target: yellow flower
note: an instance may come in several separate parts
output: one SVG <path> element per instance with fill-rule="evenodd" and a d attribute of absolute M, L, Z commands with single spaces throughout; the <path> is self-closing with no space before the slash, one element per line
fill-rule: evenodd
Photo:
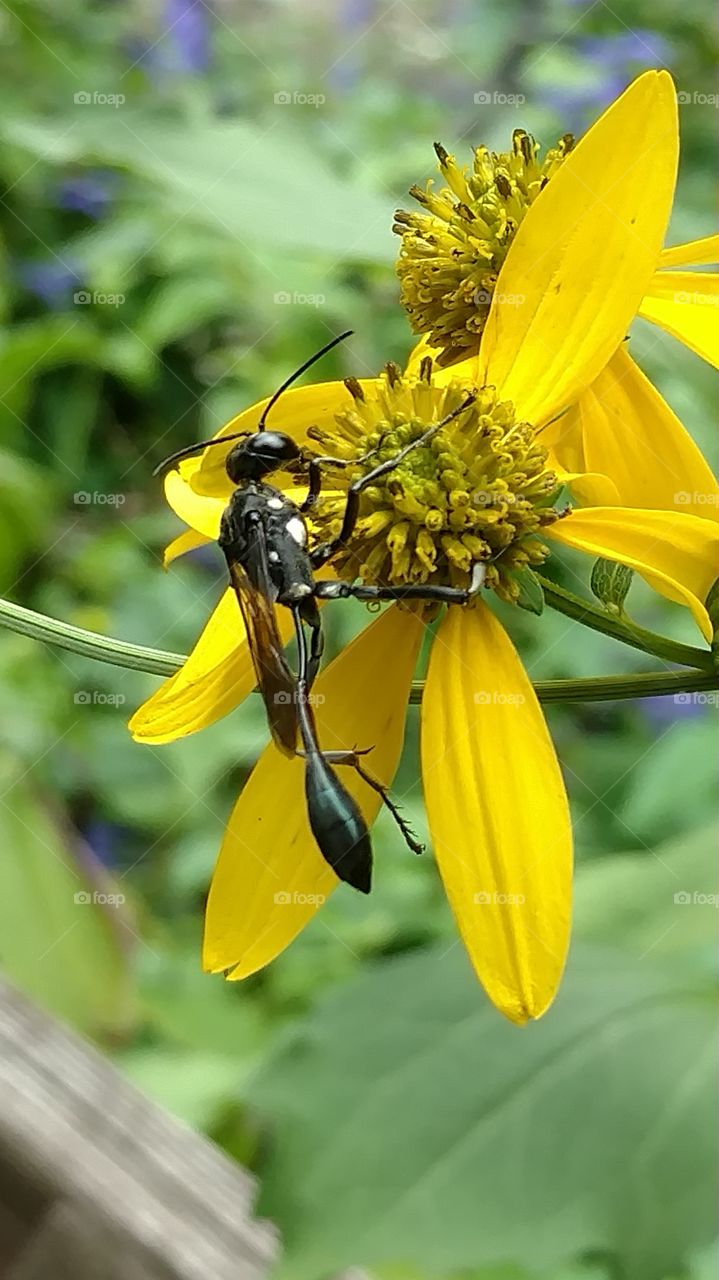
<path fill-rule="evenodd" d="M 501 382 L 515 357 L 511 333 L 524 334 L 523 311 L 532 308 L 536 324 L 549 297 L 540 298 L 531 279 L 548 279 L 546 255 L 554 262 L 583 193 L 594 195 L 597 213 L 606 207 L 604 226 L 598 215 L 593 258 L 587 258 L 582 270 L 603 279 L 602 264 L 622 218 L 627 217 L 627 252 L 637 254 L 634 277 L 639 284 L 631 311 L 625 309 L 625 334 L 635 314 L 662 327 L 712 364 L 719 365 L 719 274 L 684 269 L 719 261 L 719 235 L 661 249 L 671 207 L 678 159 L 678 132 L 674 85 L 667 73 L 646 72 L 619 97 L 575 146 L 568 135 L 541 161 L 535 141 L 521 130 L 515 131 L 511 153 L 495 155 L 479 147 L 470 173 L 459 169 L 452 157 L 439 147 L 440 171 L 447 185 L 441 193 L 413 190 L 424 206 L 424 213 L 399 213 L 395 228 L 403 237 L 398 267 L 402 286 L 401 296 L 415 332 L 426 335 L 415 352 L 414 365 L 428 352 L 472 384 L 481 382 L 490 360 Z M 550 333 L 544 379 L 554 381 L 552 400 L 558 409 L 574 406 L 548 431 L 554 448 L 568 470 L 595 472 L 601 454 L 617 489 L 610 500 L 631 506 L 675 507 L 709 516 L 714 488 L 705 488 L 706 469 L 698 464 L 697 451 L 677 417 L 631 359 L 625 345 L 597 352 L 595 360 L 584 367 L 582 385 L 571 372 L 558 370 Z M 634 184 L 625 178 L 641 169 L 645 174 L 645 199 L 661 210 L 661 217 L 651 219 L 651 237 L 644 234 L 642 217 L 629 214 L 617 185 L 626 185 L 625 198 L 631 203 Z M 577 308 L 587 308 L 586 276 L 574 274 L 572 284 Z M 620 279 L 612 281 L 605 306 L 628 297 Z M 510 377 L 506 393 L 516 398 L 517 382 Z M 544 397 L 545 387 L 536 379 L 535 396 Z M 603 305 L 593 290 L 591 306 Z M 497 364 L 496 345 L 505 353 Z M 552 228 L 559 237 L 552 246 Z"/>
<path fill-rule="evenodd" d="M 692 514 L 617 504 L 610 459 L 598 453 L 596 475 L 567 471 L 543 427 L 596 377 L 620 342 L 646 288 L 672 199 L 642 114 L 628 111 L 617 152 L 591 187 L 578 176 L 541 242 L 533 229 L 525 260 L 527 307 L 489 321 L 478 364 L 478 401 L 363 497 L 360 525 L 345 570 L 382 581 L 466 581 L 473 562 L 490 562 L 490 585 L 511 599 L 515 570 L 542 558 L 553 541 L 632 566 L 663 596 L 688 606 L 707 640 L 712 632 L 704 601 L 716 575 L 719 523 Z M 556 992 L 568 947 L 571 907 L 571 827 L 559 765 L 533 687 L 509 638 L 486 602 L 447 609 L 434 634 L 422 710 L 422 777 L 434 853 L 465 945 L 479 977 L 497 1007 L 517 1024 L 542 1015 Z M 315 844 L 307 822 L 302 760 L 286 760 L 272 744 L 261 756 L 230 817 L 207 903 L 204 967 L 240 979 L 260 969 L 288 945 L 339 883 Z M 328 750 L 375 744 L 370 767 L 389 787 L 402 749 L 407 700 L 427 617 L 394 604 L 378 616 L 321 674 L 315 686 L 320 744 Z M 369 439 L 388 451 L 441 419 L 461 395 L 449 369 L 436 376 L 427 365 L 402 375 L 392 366 L 381 378 L 303 387 L 287 393 L 276 410 L 276 425 L 307 445 L 330 441 L 350 462 L 362 456 Z M 187 662 L 134 716 L 130 728 L 140 742 L 169 742 L 211 723 L 243 698 L 256 682 L 236 604 L 228 590 Z M 216 535 L 231 488 L 218 446 L 166 477 L 167 500 L 189 527 L 168 550 L 168 559 Z M 660 73 L 649 78 L 659 137 L 671 137 L 675 107 L 670 78 Z M 331 532 L 348 476 L 339 469 L 316 516 L 316 529 Z M 549 506 L 558 482 L 570 481 L 590 504 L 558 519 Z M 342 778 L 371 824 L 379 800 L 350 769 Z M 253 429 L 266 401 L 243 412 L 221 434 Z M 563 163 L 546 191 L 560 183 L 579 147 Z M 352 477 L 367 465 L 357 462 L 346 470 Z"/>

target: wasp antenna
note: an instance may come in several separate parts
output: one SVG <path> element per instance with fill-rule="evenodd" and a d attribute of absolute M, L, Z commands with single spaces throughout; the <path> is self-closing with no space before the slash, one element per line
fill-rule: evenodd
<path fill-rule="evenodd" d="M 352 335 L 353 330 L 348 330 L 335 337 L 292 373 L 273 394 L 264 409 L 257 426 L 258 431 L 264 431 L 268 413 L 283 393 L 306 371 L 337 345 Z M 163 460 L 152 472 L 153 478 L 184 459 L 195 455 L 206 448 L 225 443 L 247 436 L 250 432 L 240 432 L 229 435 L 216 437 L 196 443 L 174 453 Z"/>
<path fill-rule="evenodd" d="M 337 345 L 352 336 L 353 330 L 347 330 L 334 338 L 296 369 L 289 378 L 285 380 L 272 396 L 264 409 L 257 426 L 258 431 L 265 430 L 267 415 L 284 392 L 305 372 Z"/>
<path fill-rule="evenodd" d="M 152 476 L 155 477 L 183 459 L 193 456 L 201 452 L 206 448 L 225 443 L 248 436 L 251 432 L 243 431 L 224 436 L 219 436 L 199 442 L 176 452 L 164 459 L 152 472 Z"/>

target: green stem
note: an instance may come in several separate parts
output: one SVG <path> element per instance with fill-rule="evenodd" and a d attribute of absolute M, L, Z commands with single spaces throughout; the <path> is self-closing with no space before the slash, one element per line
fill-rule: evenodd
<path fill-rule="evenodd" d="M 157 650 L 107 637 L 46 616 L 0 598 L 0 625 L 26 636 L 112 665 L 163 676 L 173 675 L 182 665 L 186 655 Z M 580 701 L 587 702 L 625 699 L 708 691 L 719 688 L 719 672 L 690 669 L 682 672 L 668 672 L 576 679 L 537 681 L 534 686 L 541 702 L 548 703 Z M 410 702 L 421 702 L 424 684 L 418 681 L 413 683 Z M 703 655 L 703 651 L 677 646 L 687 653 Z"/>
<path fill-rule="evenodd" d="M 78 654 L 118 666 L 163 676 L 173 675 L 183 664 L 187 655 L 157 650 L 107 637 L 49 617 L 5 600 L 0 600 L 0 625 L 24 635 Z"/>
<path fill-rule="evenodd" d="M 716 669 L 711 651 L 677 642 L 640 627 L 577 596 L 538 574 L 543 589 L 546 603 L 566 616 L 592 629 L 666 661 L 699 669 L 711 673 Z"/>

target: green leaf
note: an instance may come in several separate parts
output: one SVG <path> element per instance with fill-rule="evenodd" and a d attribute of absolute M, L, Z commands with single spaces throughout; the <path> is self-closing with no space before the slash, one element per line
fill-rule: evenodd
<path fill-rule="evenodd" d="M 595 562 L 592 570 L 590 583 L 592 591 L 596 598 L 612 612 L 618 614 L 622 614 L 624 603 L 633 579 L 633 570 L 627 566 L 600 557 Z"/>
<path fill-rule="evenodd" d="M 589 864 L 578 877 L 575 905 L 575 931 L 578 936 L 595 941 L 616 943 L 638 955 L 704 948 L 710 956 L 716 947 L 719 894 L 719 870 L 716 853 L 719 842 L 719 827 L 714 826 L 685 836 L 654 850 L 599 860 Z"/>
<path fill-rule="evenodd" d="M 544 592 L 540 580 L 530 568 L 526 567 L 513 573 L 512 577 L 519 587 L 521 593 L 515 602 L 518 606 L 538 616 L 542 615 L 545 603 Z"/>
<path fill-rule="evenodd" d="M 117 906 L 102 906 L 91 900 L 94 893 L 113 894 L 114 885 L 97 882 L 96 875 L 75 860 L 56 825 L 35 796 L 19 767 L 6 756 L 0 760 L 0 790 L 4 796 L 0 805 L 0 952 L 4 974 L 40 1005 L 87 1033 L 101 1035 L 125 1031 L 129 1015 L 129 987 L 125 944 L 134 938 L 124 930 Z"/>
<path fill-rule="evenodd" d="M 5 137 L 36 155 L 52 155 L 57 162 L 96 163 L 120 167 L 151 181 L 171 218 L 208 227 L 237 244 L 239 254 L 246 254 L 246 240 L 273 244 L 277 249 L 312 250 L 333 260 L 394 262 L 397 244 L 392 233 L 392 202 L 351 180 L 334 175 L 304 139 L 286 128 L 287 114 L 282 128 L 265 130 L 243 122 L 207 118 L 167 121 L 142 111 L 114 111 L 87 106 L 70 121 L 59 120 L 55 125 L 16 119 L 6 120 L 2 127 Z M 277 291 L 282 293 L 282 281 L 278 279 Z M 283 119 L 279 106 L 277 124 Z"/>
<path fill-rule="evenodd" d="M 540 1023 L 521 1030 L 503 1021 L 485 1001 L 460 950 L 439 950 L 386 963 L 335 995 L 286 1042 L 254 1087 L 251 1100 L 275 1122 L 275 1147 L 265 1171 L 259 1212 L 276 1220 L 283 1234 L 286 1254 L 277 1274 L 284 1280 L 315 1280 L 349 1265 L 415 1264 L 430 1275 L 503 1263 L 549 1269 L 585 1250 L 605 1249 L 618 1252 L 633 1280 L 658 1280 L 682 1260 L 690 1244 L 710 1239 L 715 1228 L 712 1172 L 714 1163 L 713 1002 L 703 980 L 685 977 L 676 963 L 664 970 L 649 958 L 635 963 L 610 951 L 576 948 L 557 1004 Z"/>

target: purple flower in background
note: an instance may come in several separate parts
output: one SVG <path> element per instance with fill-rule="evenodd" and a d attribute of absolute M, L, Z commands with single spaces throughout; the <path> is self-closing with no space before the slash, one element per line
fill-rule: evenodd
<path fill-rule="evenodd" d="M 605 36 L 590 36 L 579 39 L 577 43 L 577 49 L 590 60 L 602 65 L 615 68 L 619 65 L 634 64 L 638 69 L 665 65 L 671 54 L 671 46 L 659 33 L 644 28 Z"/>
<path fill-rule="evenodd" d="M 574 50 L 585 63 L 586 71 L 573 82 L 546 89 L 542 98 L 563 117 L 564 127 L 578 132 L 585 126 L 587 115 L 607 106 L 625 89 L 629 81 L 644 69 L 666 65 L 672 57 L 671 45 L 659 34 L 645 28 L 625 32 L 581 37 L 574 42 Z"/>
<path fill-rule="evenodd" d="M 659 729 L 678 720 L 698 717 L 706 714 L 706 706 L 702 700 L 707 695 L 681 694 L 676 694 L 672 696 L 659 696 L 636 700 L 634 704 L 639 708 L 648 722 Z"/>
<path fill-rule="evenodd" d="M 74 176 L 62 182 L 58 192 L 58 205 L 62 208 L 81 213 L 88 217 L 96 220 L 102 217 L 113 199 L 116 175 L 100 170 Z"/>
<path fill-rule="evenodd" d="M 163 42 L 172 50 L 171 65 L 173 69 L 189 72 L 204 71 L 209 64 L 210 56 L 208 10 L 202 0 L 165 0 L 164 15 L 166 38 Z"/>
<path fill-rule="evenodd" d="M 43 301 L 47 307 L 53 310 L 61 310 L 69 300 L 71 295 L 82 282 L 75 265 L 63 262 L 58 259 L 46 259 L 44 260 L 26 260 L 17 264 L 16 277 L 25 289 Z"/>

